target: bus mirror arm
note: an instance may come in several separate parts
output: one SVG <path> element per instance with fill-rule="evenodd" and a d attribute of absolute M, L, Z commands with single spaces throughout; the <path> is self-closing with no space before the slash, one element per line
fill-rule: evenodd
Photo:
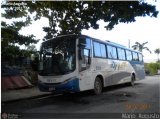
<path fill-rule="evenodd" d="M 79 60 L 82 60 L 82 56 L 81 49 L 79 49 L 78 52 L 78 56 Z"/>
<path fill-rule="evenodd" d="M 91 55 L 91 50 L 89 48 L 88 60 L 88 64 L 91 64 L 91 58 L 90 53 Z"/>
<path fill-rule="evenodd" d="M 88 64 L 91 64 L 91 57 L 89 55 L 88 60 Z"/>

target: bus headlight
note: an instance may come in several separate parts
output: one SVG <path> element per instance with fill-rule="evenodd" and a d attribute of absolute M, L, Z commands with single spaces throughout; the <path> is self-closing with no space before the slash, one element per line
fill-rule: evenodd
<path fill-rule="evenodd" d="M 72 80 L 77 79 L 79 79 L 75 76 L 73 77 L 72 77 L 68 79 L 61 83 L 61 84 L 65 84 Z"/>

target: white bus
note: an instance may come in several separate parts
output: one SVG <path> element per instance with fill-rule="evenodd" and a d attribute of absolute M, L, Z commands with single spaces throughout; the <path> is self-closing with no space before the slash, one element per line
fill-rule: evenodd
<path fill-rule="evenodd" d="M 51 39 L 42 43 L 40 51 L 39 73 L 38 78 L 38 86 L 41 91 L 58 93 L 69 92 L 76 92 L 88 90 L 94 89 L 93 90 L 95 94 L 99 94 L 102 92 L 102 88 L 108 86 L 113 85 L 130 82 L 133 86 L 135 80 L 145 79 L 143 57 L 141 53 L 133 50 L 121 45 L 108 41 L 104 41 L 100 40 L 84 35 L 66 35 L 64 36 L 60 36 L 56 38 Z"/>

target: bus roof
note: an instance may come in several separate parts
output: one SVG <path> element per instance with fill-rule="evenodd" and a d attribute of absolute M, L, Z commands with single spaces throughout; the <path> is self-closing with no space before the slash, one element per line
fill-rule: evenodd
<path fill-rule="evenodd" d="M 128 48 L 125 46 L 111 41 L 107 40 L 102 40 L 95 38 L 85 35 L 69 34 L 67 35 L 61 35 L 54 38 L 49 39 L 49 40 L 58 39 L 56 38 L 70 37 L 85 37 L 90 38 L 96 41 L 101 42 L 106 44 L 106 43 L 110 45 L 114 46 L 125 49 L 139 53 L 141 53 L 141 52 L 134 50 L 130 48 Z M 48 41 L 47 39 L 46 43 Z"/>

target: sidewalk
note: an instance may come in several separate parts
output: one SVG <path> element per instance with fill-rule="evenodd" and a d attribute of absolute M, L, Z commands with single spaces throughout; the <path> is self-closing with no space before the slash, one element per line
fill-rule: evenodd
<path fill-rule="evenodd" d="M 21 100 L 26 99 L 30 99 L 43 96 L 49 95 L 53 94 L 49 92 L 40 92 L 38 88 L 39 87 L 33 87 L 31 88 L 22 89 L 14 90 L 10 90 L 1 92 L 1 101 L 4 102 L 9 102 Z"/>

